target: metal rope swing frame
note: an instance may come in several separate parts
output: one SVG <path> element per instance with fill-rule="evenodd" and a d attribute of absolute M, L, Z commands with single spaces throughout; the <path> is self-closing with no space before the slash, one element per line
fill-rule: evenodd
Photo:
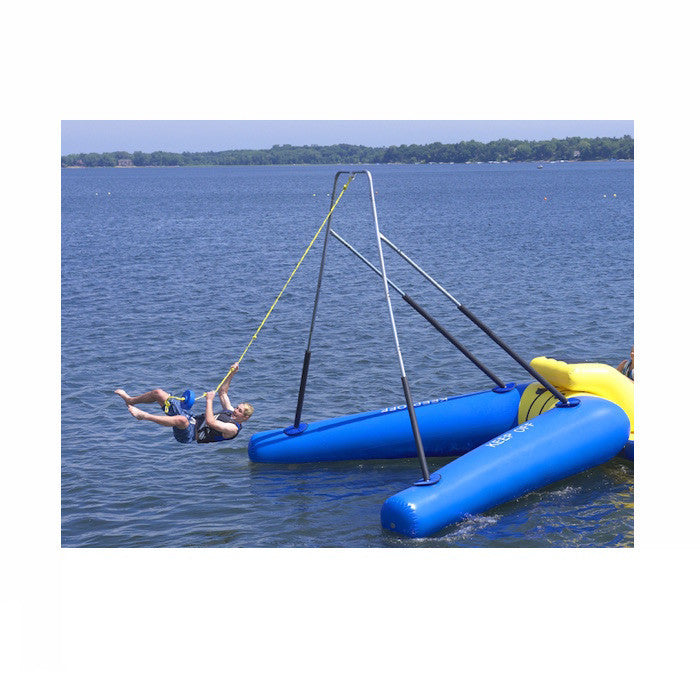
<path fill-rule="evenodd" d="M 429 472 L 402 354 L 389 289 L 393 290 L 463 354 L 495 383 L 494 392 L 507 392 L 514 389 L 515 383 L 506 384 L 482 363 L 421 306 L 387 277 L 382 244 L 384 243 L 449 299 L 464 315 L 526 370 L 532 377 L 558 398 L 560 407 L 575 405 L 508 346 L 488 327 L 407 255 L 380 232 L 372 176 L 369 170 L 343 171 L 335 173 L 331 202 L 334 202 L 340 175 L 350 175 L 345 187 L 358 175 L 366 175 L 368 182 L 371 208 L 379 256 L 380 268 L 374 265 L 331 227 L 333 207 L 326 220 L 326 228 L 315 297 L 301 376 L 294 423 L 283 430 L 290 437 L 303 433 L 308 426 L 301 421 L 301 417 L 310 363 L 312 337 L 316 319 L 329 240 L 330 236 L 336 239 L 382 279 L 392 333 L 400 369 L 401 381 L 414 439 L 422 477 L 415 485 L 431 485 L 437 483 L 440 477 Z"/>

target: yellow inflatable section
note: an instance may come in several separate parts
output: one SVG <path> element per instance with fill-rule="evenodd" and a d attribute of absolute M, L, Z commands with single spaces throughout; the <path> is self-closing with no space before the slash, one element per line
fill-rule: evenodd
<path fill-rule="evenodd" d="M 552 384 L 567 397 L 582 395 L 593 395 L 610 400 L 620 406 L 628 416 L 631 426 L 630 439 L 634 439 L 634 382 L 611 366 L 600 363 L 585 363 L 571 364 L 545 357 L 537 357 L 532 360 L 531 365 L 541 376 Z M 537 381 L 527 387 L 522 396 L 519 407 L 518 423 L 521 423 L 554 407 L 558 400 Z"/>

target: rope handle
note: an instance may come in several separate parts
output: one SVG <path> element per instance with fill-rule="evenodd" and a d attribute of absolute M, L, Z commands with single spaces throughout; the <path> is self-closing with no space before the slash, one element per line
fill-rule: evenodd
<path fill-rule="evenodd" d="M 320 226 L 318 230 L 311 240 L 306 249 L 268 311 L 241 355 L 236 364 L 240 363 L 253 343 L 289 284 L 301 265 L 306 256 L 315 242 L 324 226 L 327 222 L 355 175 L 351 174 Z M 230 370 L 217 386 L 215 391 L 218 391 L 226 380 L 232 374 Z M 170 396 L 169 399 L 184 401 L 184 397 Z M 206 392 L 200 396 L 196 397 L 195 401 L 205 397 Z"/>

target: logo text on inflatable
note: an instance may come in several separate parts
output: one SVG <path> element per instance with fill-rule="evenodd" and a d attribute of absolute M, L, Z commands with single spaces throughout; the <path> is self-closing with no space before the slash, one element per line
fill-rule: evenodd
<path fill-rule="evenodd" d="M 441 402 L 447 401 L 447 397 L 434 399 L 422 401 L 413 403 L 413 407 L 419 407 L 421 406 L 435 404 Z M 393 407 L 381 409 L 380 413 L 385 413 L 394 412 L 399 410 L 403 410 L 407 408 L 407 404 L 401 404 Z"/>
<path fill-rule="evenodd" d="M 497 437 L 488 443 L 485 444 L 490 447 L 497 447 L 509 441 L 513 436 L 510 432 Z M 530 428 L 534 427 L 534 423 L 528 422 L 520 425 L 513 429 L 512 433 L 522 433 L 526 431 Z"/>

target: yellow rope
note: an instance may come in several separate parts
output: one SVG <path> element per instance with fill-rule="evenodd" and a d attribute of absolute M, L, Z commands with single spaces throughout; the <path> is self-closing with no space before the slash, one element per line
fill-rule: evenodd
<path fill-rule="evenodd" d="M 343 187 L 339 195 L 333 204 L 318 230 L 312 239 L 270 308 L 254 333 L 251 339 L 243 352 L 237 362 L 239 364 L 256 338 L 284 292 L 304 260 L 320 233 L 326 223 L 351 182 L 355 178 L 352 174 Z M 217 386 L 215 391 L 218 391 L 231 374 L 231 369 Z M 170 396 L 166 404 L 166 410 L 169 399 L 173 399 L 183 401 L 185 397 Z M 195 399 L 198 400 L 206 396 L 206 392 Z"/>

